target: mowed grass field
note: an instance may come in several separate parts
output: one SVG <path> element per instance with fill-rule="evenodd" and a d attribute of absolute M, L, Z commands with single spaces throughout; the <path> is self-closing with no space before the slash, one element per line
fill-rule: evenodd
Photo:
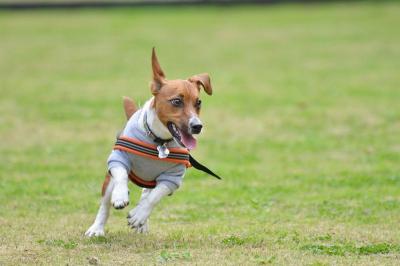
<path fill-rule="evenodd" d="M 400 33 L 400 5 L 386 2 L 382 4 L 367 3 L 312 5 L 283 5 L 222 8 L 161 8 L 19 12 L 0 12 L 0 265 L 80 265 L 84 264 L 117 265 L 181 264 L 194 265 L 398 265 L 400 260 Z M 127 227 L 126 212 L 135 206 L 141 190 L 131 184 L 131 202 L 128 209 L 112 211 L 104 238 L 86 239 L 84 233 L 94 220 L 98 206 L 107 157 L 113 145 L 116 133 L 125 123 L 121 98 L 126 94 L 142 104 L 150 97 L 149 82 L 151 77 L 150 58 L 152 46 L 157 48 L 159 58 L 168 78 L 184 78 L 203 72 L 210 72 L 215 94 L 210 97 L 203 93 L 202 120 L 207 126 L 193 155 L 225 178 L 221 182 L 191 168 L 187 173 L 184 184 L 174 195 L 163 200 L 150 217 L 150 234 L 140 236 Z"/>

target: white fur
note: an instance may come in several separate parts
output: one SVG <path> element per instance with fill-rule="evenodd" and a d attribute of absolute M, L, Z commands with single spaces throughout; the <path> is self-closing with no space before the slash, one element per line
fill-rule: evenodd
<path fill-rule="evenodd" d="M 128 179 L 128 174 L 126 169 L 122 167 L 114 167 L 110 169 L 111 175 L 111 179 L 115 180 L 114 181 L 114 186 L 112 194 L 111 201 L 112 205 L 117 209 L 121 209 L 125 207 L 129 204 L 129 200 Z"/>
<path fill-rule="evenodd" d="M 140 200 L 139 204 L 133 209 L 129 213 L 128 217 L 128 221 L 129 225 L 133 228 L 139 228 L 145 225 L 149 216 L 156 205 L 162 198 L 168 195 L 172 192 L 165 184 L 158 185 Z"/>
<path fill-rule="evenodd" d="M 110 181 L 107 187 L 104 195 L 102 198 L 99 210 L 98 211 L 96 218 L 94 222 L 86 232 L 85 235 L 89 237 L 98 236 L 104 236 L 104 227 L 107 221 L 109 215 L 110 203 L 111 196 L 114 186 L 114 182 L 111 178 Z"/>
<path fill-rule="evenodd" d="M 148 232 L 149 228 L 149 221 L 147 220 L 142 224 L 144 225 L 134 228 L 136 227 L 133 227 L 133 223 L 130 222 L 132 221 L 131 219 L 133 216 L 135 212 L 136 207 L 130 211 L 127 218 L 128 220 L 128 225 L 131 226 L 131 227 L 136 229 L 136 232 L 140 233 L 144 233 Z M 143 188 L 140 200 L 138 204 L 144 200 L 149 195 L 152 190 L 152 189 Z"/>
<path fill-rule="evenodd" d="M 154 134 L 160 138 L 165 139 L 173 138 L 167 127 L 161 122 L 156 113 L 155 109 L 151 106 L 153 101 L 154 101 L 154 97 L 151 98 L 151 99 L 147 101 L 143 107 L 143 112 L 142 112 L 140 117 L 139 118 L 139 125 L 142 130 L 145 131 L 143 123 L 144 119 L 144 113 L 146 113 L 147 117 L 147 122 L 149 126 L 149 127 Z"/>

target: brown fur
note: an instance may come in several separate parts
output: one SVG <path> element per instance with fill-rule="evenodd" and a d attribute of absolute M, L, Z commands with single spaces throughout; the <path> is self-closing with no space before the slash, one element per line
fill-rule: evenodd
<path fill-rule="evenodd" d="M 110 181 L 110 178 L 111 174 L 107 173 L 105 177 L 105 179 L 102 186 L 102 195 L 103 197 Z"/>
<path fill-rule="evenodd" d="M 137 108 L 135 104 L 131 98 L 125 96 L 124 95 L 123 100 L 124 109 L 127 120 L 137 111 Z"/>
<path fill-rule="evenodd" d="M 201 109 L 196 107 L 196 103 L 199 98 L 200 86 L 203 87 L 207 94 L 212 95 L 212 88 L 209 75 L 206 73 L 196 75 L 186 80 L 176 79 L 178 80 L 167 80 L 158 60 L 153 47 L 152 56 L 152 60 L 153 80 L 151 84 L 151 91 L 154 96 L 153 106 L 156 110 L 157 115 L 163 124 L 166 125 L 169 121 L 175 123 L 181 130 L 187 130 L 188 121 L 193 114 L 199 115 Z M 175 98 L 181 98 L 184 103 L 184 108 L 178 108 L 171 105 L 170 100 Z"/>

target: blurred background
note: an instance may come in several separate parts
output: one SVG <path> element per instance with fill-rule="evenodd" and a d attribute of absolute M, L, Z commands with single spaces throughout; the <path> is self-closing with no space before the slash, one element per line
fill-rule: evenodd
<path fill-rule="evenodd" d="M 160 263 L 217 265 L 222 264 L 337 265 L 397 265 L 400 254 L 398 222 L 400 218 L 400 75 L 400 6 L 398 1 L 268 1 L 261 3 L 250 1 L 194 1 L 189 3 L 142 1 L 96 1 L 97 9 L 91 6 L 95 1 L 85 1 L 83 8 L 78 1 L 0 1 L 0 203 L 0 265 L 53 264 L 155 264 Z M 131 204 L 124 211 L 112 211 L 105 238 L 87 240 L 83 235 L 94 219 L 98 206 L 107 157 L 113 145 L 116 132 L 123 127 L 125 119 L 122 107 L 122 95 L 131 96 L 140 106 L 151 96 L 149 86 L 151 75 L 150 57 L 153 45 L 168 79 L 186 78 L 198 73 L 209 72 L 214 90 L 213 96 L 202 95 L 203 104 L 202 117 L 205 127 L 193 156 L 225 178 L 220 181 L 192 169 L 188 170 L 183 187 L 157 207 L 151 217 L 150 233 L 146 236 L 134 234 L 126 225 L 126 212 L 135 206 L 141 190 L 131 184 Z"/>

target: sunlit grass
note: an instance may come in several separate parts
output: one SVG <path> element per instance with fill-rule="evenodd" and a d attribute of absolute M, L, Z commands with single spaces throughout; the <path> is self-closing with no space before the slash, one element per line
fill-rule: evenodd
<path fill-rule="evenodd" d="M 394 264 L 398 263 L 400 234 L 398 228 L 400 205 L 400 89 L 400 37 L 398 30 L 400 6 L 395 3 L 347 5 L 293 5 L 229 8 L 163 8 L 0 13 L 0 170 L 0 264 L 104 264 L 269 264 Z M 204 94 L 202 119 L 207 126 L 193 155 L 224 177 L 222 182 L 190 169 L 180 190 L 160 204 L 152 214 L 149 235 L 135 235 L 126 225 L 126 211 L 112 211 L 105 238 L 87 240 L 82 235 L 94 218 L 98 205 L 106 158 L 114 142 L 115 134 L 124 124 L 121 98 L 126 94 L 142 104 L 150 95 L 150 53 L 153 46 L 157 48 L 159 58 L 168 78 L 184 78 L 200 72 L 210 72 L 215 93 L 211 98 Z M 139 197 L 139 189 L 131 185 L 131 207 Z"/>

